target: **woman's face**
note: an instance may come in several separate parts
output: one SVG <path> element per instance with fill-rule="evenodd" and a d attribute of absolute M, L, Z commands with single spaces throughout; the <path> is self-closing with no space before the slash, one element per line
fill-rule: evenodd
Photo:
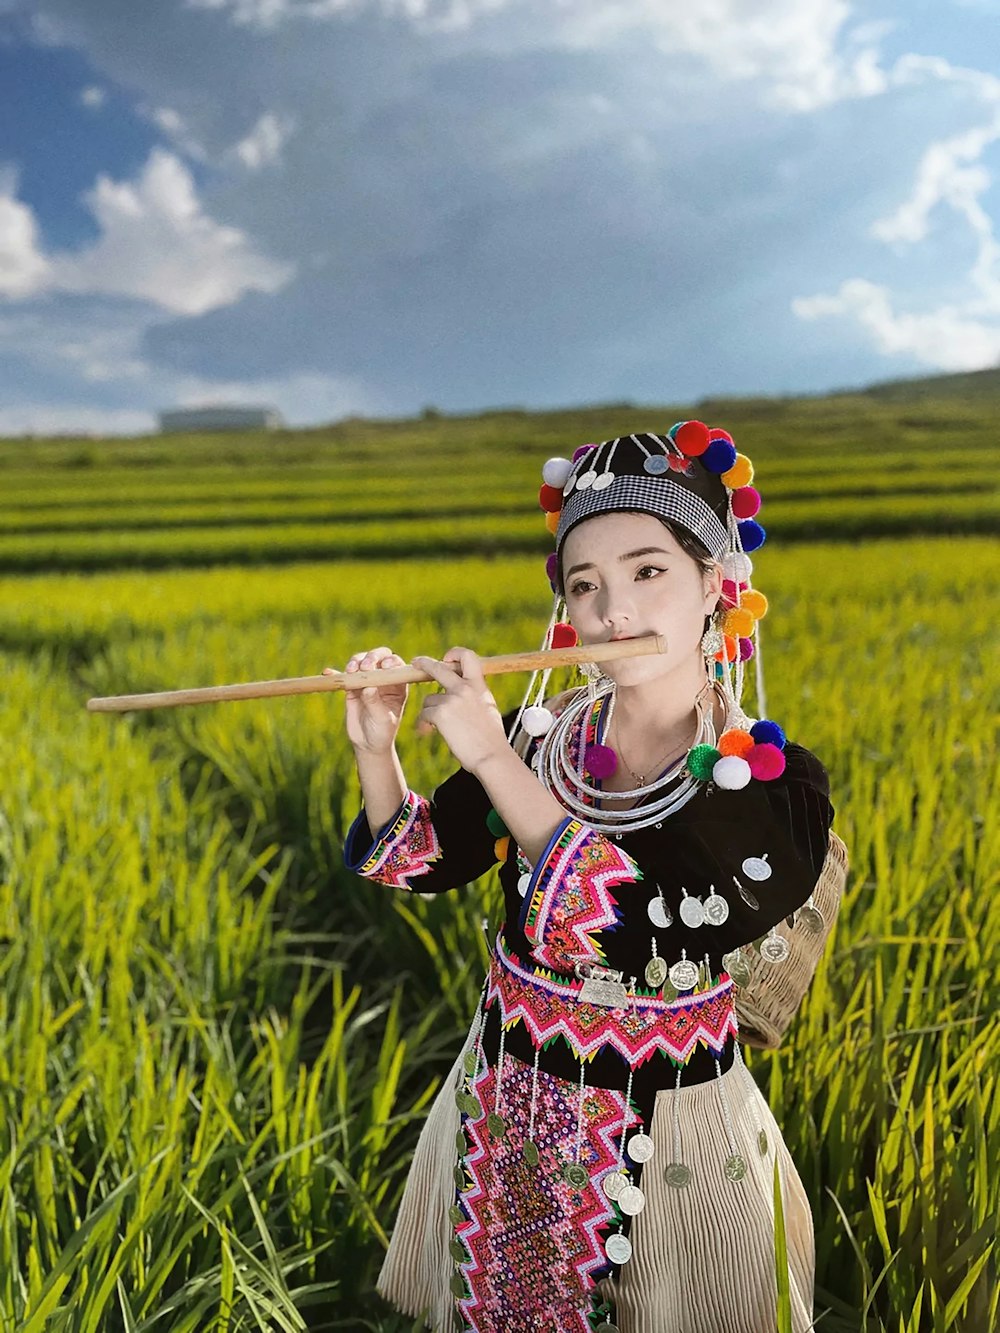
<path fill-rule="evenodd" d="M 708 576 L 655 516 L 638 513 L 608 513 L 588 518 L 573 528 L 562 548 L 562 568 L 568 616 L 583 644 L 654 634 L 666 636 L 667 653 L 606 663 L 602 670 L 623 685 L 662 675 L 686 664 L 700 665 L 704 618 L 714 610 L 722 590 L 722 570 L 718 561 Z"/>

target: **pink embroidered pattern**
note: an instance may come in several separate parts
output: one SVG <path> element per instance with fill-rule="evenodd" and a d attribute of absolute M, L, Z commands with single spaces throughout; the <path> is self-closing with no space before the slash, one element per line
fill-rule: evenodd
<path fill-rule="evenodd" d="M 535 946 L 531 954 L 544 966 L 563 973 L 572 973 L 576 957 L 604 960 L 605 954 L 595 935 L 601 931 L 618 929 L 622 917 L 609 885 L 642 880 L 642 870 L 627 853 L 578 819 L 570 819 L 536 874 L 536 882 L 528 897 L 523 932 Z"/>
<path fill-rule="evenodd" d="M 659 1050 L 680 1063 L 687 1063 L 700 1042 L 719 1056 L 737 1031 L 734 984 L 728 975 L 713 988 L 674 1000 L 638 996 L 628 1007 L 613 1010 L 577 1000 L 583 981 L 561 982 L 529 970 L 507 951 L 502 935 L 497 940 L 486 1000 L 487 1008 L 498 1001 L 504 1028 L 523 1021 L 536 1047 L 563 1036 L 574 1053 L 586 1060 L 606 1046 L 613 1047 L 632 1068 L 638 1067 Z"/>
<path fill-rule="evenodd" d="M 640 1122 L 620 1091 L 595 1087 L 585 1091 L 580 1161 L 588 1173 L 588 1184 L 577 1190 L 563 1179 L 562 1166 L 574 1160 L 580 1089 L 576 1085 L 539 1070 L 534 1134 L 540 1161 L 534 1168 L 525 1161 L 521 1150 L 528 1135 L 533 1067 L 507 1055 L 504 1062 L 501 1109 L 508 1126 L 503 1138 L 490 1136 L 485 1111 L 475 1118 L 463 1117 L 469 1151 L 464 1163 L 468 1188 L 456 1196 L 465 1215 L 455 1232 L 469 1259 L 457 1265 L 468 1292 L 456 1305 L 474 1333 L 521 1333 L 538 1329 L 550 1333 L 592 1333 L 596 1282 L 612 1271 L 603 1247 L 610 1228 L 618 1226 L 620 1215 L 599 1184 L 617 1165 L 617 1147 L 626 1113 L 629 1127 Z M 485 1067 L 472 1084 L 482 1106 L 494 1107 L 495 1070 Z"/>
<path fill-rule="evenodd" d="M 392 826 L 375 845 L 356 873 L 381 883 L 398 888 L 411 889 L 407 879 L 428 873 L 432 862 L 441 856 L 440 848 L 430 813 L 430 804 L 426 798 L 412 791 L 408 791 L 400 812 Z"/>

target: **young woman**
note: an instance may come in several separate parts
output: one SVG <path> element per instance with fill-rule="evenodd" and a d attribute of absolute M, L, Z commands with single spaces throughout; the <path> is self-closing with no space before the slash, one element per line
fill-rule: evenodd
<path fill-rule="evenodd" d="M 763 699 L 759 630 L 767 599 L 750 587 L 751 551 L 763 541 L 751 465 L 725 432 L 685 421 L 664 435 L 628 435 L 546 463 L 540 500 L 557 543 L 547 567 L 556 599 L 544 646 L 663 634 L 665 652 L 611 661 L 584 686 L 543 703 L 547 676 L 533 678 L 521 707 L 502 718 L 472 650 L 455 646 L 440 659 L 414 658 L 441 687 L 423 701 L 417 730 L 437 729 L 460 766 L 428 799 L 410 790 L 394 748 L 407 687 L 346 691 L 347 730 L 356 755 L 365 806 L 346 837 L 345 865 L 397 889 L 439 893 L 474 881 L 499 859 L 505 911 L 469 1036 L 423 1128 L 378 1287 L 398 1308 L 438 1329 L 564 1333 L 763 1333 L 776 1327 L 773 1184 L 776 1164 L 782 1188 L 794 1330 L 810 1328 L 815 1257 L 810 1206 L 771 1111 L 743 1062 L 739 1045 L 776 1046 L 811 979 L 838 908 L 847 868 L 846 848 L 834 832 L 825 768 L 772 721 L 748 718 L 739 704 L 745 664 L 756 655 L 758 701 Z M 354 655 L 347 671 L 402 664 L 385 646 Z"/>

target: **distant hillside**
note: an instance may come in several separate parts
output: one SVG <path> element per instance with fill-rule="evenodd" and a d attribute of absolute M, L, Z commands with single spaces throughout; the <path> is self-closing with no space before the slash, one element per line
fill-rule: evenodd
<path fill-rule="evenodd" d="M 981 402 L 985 400 L 1000 400 L 1000 366 L 971 372 L 930 376 L 924 378 L 893 380 L 876 383 L 861 391 L 864 396 L 886 401 L 910 402 L 920 399 L 940 399 L 959 398 Z M 858 390 L 840 391 L 849 394 L 858 394 Z"/>

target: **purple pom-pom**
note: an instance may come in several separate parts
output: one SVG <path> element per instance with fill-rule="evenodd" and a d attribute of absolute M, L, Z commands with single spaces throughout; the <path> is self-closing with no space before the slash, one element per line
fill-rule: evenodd
<path fill-rule="evenodd" d="M 574 463 L 591 450 L 596 447 L 594 443 L 588 443 L 577 448 L 572 455 L 572 460 Z"/>
<path fill-rule="evenodd" d="M 595 779 L 602 780 L 613 775 L 617 768 L 617 754 L 612 748 L 599 744 L 592 744 L 585 750 L 585 770 Z"/>
<path fill-rule="evenodd" d="M 757 744 L 771 744 L 782 750 L 786 743 L 786 736 L 781 726 L 772 720 L 762 719 L 753 724 L 749 732 Z"/>
<path fill-rule="evenodd" d="M 741 520 L 737 525 L 743 550 L 750 553 L 763 545 L 766 535 L 765 529 L 753 519 Z"/>
<path fill-rule="evenodd" d="M 547 556 L 545 567 L 547 576 L 551 584 L 554 584 L 556 580 L 558 571 L 558 558 L 557 553 L 553 552 Z"/>
<path fill-rule="evenodd" d="M 733 465 L 736 459 L 737 451 L 734 444 L 727 440 L 717 439 L 712 441 L 698 459 L 707 471 L 720 474 L 729 470 Z"/>
<path fill-rule="evenodd" d="M 739 660 L 746 661 L 753 657 L 755 651 L 753 642 L 750 638 L 744 637 L 740 637 L 738 642 Z"/>

